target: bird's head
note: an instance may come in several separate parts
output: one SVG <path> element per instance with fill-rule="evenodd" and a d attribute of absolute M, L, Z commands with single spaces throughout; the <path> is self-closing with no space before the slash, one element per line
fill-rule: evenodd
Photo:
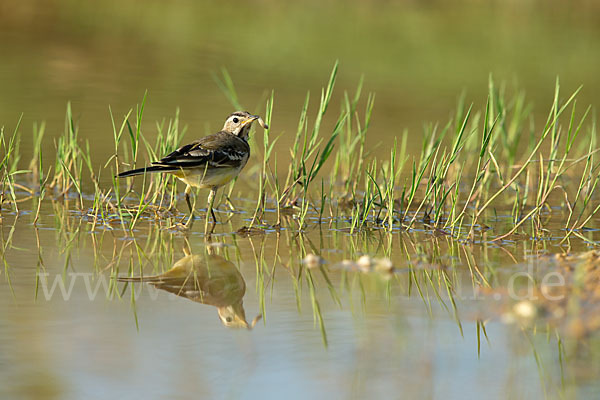
<path fill-rule="evenodd" d="M 226 120 L 224 125 L 223 130 L 224 131 L 231 133 L 245 140 L 248 140 L 250 130 L 251 126 L 254 121 L 258 121 L 261 126 L 265 129 L 268 129 L 268 126 L 261 117 L 257 115 L 253 115 L 248 112 L 244 111 L 236 111 L 229 116 Z"/>
<path fill-rule="evenodd" d="M 258 321 L 262 316 L 260 315 L 256 316 L 253 321 L 249 324 L 246 320 L 245 311 L 241 300 L 236 303 L 231 305 L 218 308 L 218 314 L 221 321 L 226 327 L 233 328 L 241 328 L 252 329 Z"/>

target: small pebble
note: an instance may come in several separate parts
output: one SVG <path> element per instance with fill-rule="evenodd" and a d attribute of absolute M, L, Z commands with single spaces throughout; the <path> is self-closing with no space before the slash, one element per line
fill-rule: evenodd
<path fill-rule="evenodd" d="M 392 272 L 394 268 L 392 263 L 390 259 L 386 258 L 381 258 L 383 259 L 377 259 L 376 261 L 375 270 L 379 272 L 387 273 L 391 273 Z"/>
<path fill-rule="evenodd" d="M 318 267 L 324 263 L 324 260 L 319 256 L 311 253 L 306 255 L 302 262 L 307 268 L 314 268 Z"/>
<path fill-rule="evenodd" d="M 537 314 L 537 308 L 532 302 L 524 300 L 517 303 L 513 306 L 513 311 L 516 316 L 520 318 L 529 319 L 534 318 Z"/>
<path fill-rule="evenodd" d="M 368 272 L 372 269 L 374 262 L 374 261 L 371 257 L 367 255 L 363 255 L 357 260 L 356 264 L 357 264 L 359 269 L 363 272 Z"/>

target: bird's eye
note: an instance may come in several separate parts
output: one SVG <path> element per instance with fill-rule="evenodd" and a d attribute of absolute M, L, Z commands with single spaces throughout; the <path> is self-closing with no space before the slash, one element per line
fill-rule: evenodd
<path fill-rule="evenodd" d="M 232 317 L 226 317 L 226 322 L 230 323 L 231 321 L 232 323 Z"/>
<path fill-rule="evenodd" d="M 233 118 L 233 120 L 231 120 L 235 123 L 238 123 L 239 121 L 239 119 L 237 118 Z"/>

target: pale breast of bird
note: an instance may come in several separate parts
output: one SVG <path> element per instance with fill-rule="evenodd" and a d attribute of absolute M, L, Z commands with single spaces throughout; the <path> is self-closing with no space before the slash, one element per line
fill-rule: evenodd
<path fill-rule="evenodd" d="M 230 182 L 232 179 L 236 177 L 246 164 L 249 156 L 244 156 L 238 167 L 233 167 L 214 165 L 210 162 L 204 167 L 200 167 L 192 169 L 188 169 L 177 171 L 174 175 L 188 185 L 199 188 L 208 188 L 222 186 Z"/>

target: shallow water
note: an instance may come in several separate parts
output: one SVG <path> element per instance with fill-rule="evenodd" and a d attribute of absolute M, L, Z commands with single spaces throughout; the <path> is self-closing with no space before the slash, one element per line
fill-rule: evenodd
<path fill-rule="evenodd" d="M 204 237 L 202 218 L 186 233 L 160 229 L 151 220 L 140 222 L 131 238 L 118 229 L 89 231 L 90 226 L 61 202 L 45 204 L 37 229 L 32 224 L 33 214 L 4 215 L 2 227 L 5 266 L 1 283 L 0 308 L 3 316 L 0 332 L 3 395 L 15 398 L 133 398 L 137 397 L 280 398 L 343 398 L 384 397 L 394 393 L 412 397 L 557 398 L 563 396 L 588 398 L 600 389 L 597 379 L 598 339 L 593 333 L 581 339 L 559 324 L 547 325 L 541 313 L 537 324 L 508 322 L 515 299 L 506 294 L 512 275 L 524 270 L 532 256 L 559 251 L 555 242 L 507 242 L 500 245 L 460 243 L 422 231 L 386 233 L 374 231 L 352 235 L 312 223 L 303 234 L 291 228 L 247 237 L 233 233 L 232 227 L 241 226 L 252 216 L 242 212 L 228 222 L 222 207 L 215 233 L 209 238 Z M 241 278 L 246 287 L 242 302 L 248 324 L 260 313 L 263 317 L 252 330 L 229 328 L 220 320 L 217 307 L 161 290 L 147 283 L 116 282 L 117 276 L 148 276 L 165 272 L 190 252 L 206 262 L 209 268 L 193 275 L 224 292 L 239 292 Z M 356 260 L 363 254 L 392 260 L 393 273 L 373 269 L 364 273 L 355 265 L 339 264 L 344 260 Z M 321 254 L 325 263 L 316 266 L 302 262 L 306 254 Z M 587 250 L 580 240 L 572 243 L 574 253 Z M 546 266 L 532 268 L 532 275 L 542 278 Z M 516 294 L 526 285 L 524 280 L 512 282 Z M 217 284 L 226 274 L 234 284 Z M 210 264 L 211 257 L 223 257 L 222 264 Z M 484 322 L 486 337 L 478 324 Z"/>

